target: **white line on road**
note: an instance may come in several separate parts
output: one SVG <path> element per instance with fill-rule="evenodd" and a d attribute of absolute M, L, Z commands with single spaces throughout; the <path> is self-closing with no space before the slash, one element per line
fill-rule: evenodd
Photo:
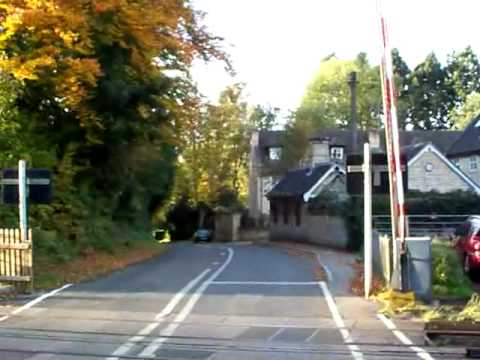
<path fill-rule="evenodd" d="M 335 303 L 335 301 L 328 288 L 325 282 L 322 281 L 318 283 L 321 288 L 330 311 L 334 321 L 338 329 L 342 336 L 344 341 L 349 349 L 351 354 L 355 360 L 364 360 L 363 354 L 359 351 L 359 347 L 354 344 L 349 332 L 346 327 L 342 317 L 341 316 Z"/>
<path fill-rule="evenodd" d="M 282 328 L 279 328 L 274 334 L 267 339 L 267 342 L 269 342 L 273 341 L 273 339 L 283 332 L 286 329 Z"/>
<path fill-rule="evenodd" d="M 254 281 L 214 281 L 210 283 L 213 285 L 262 285 L 285 286 L 318 286 L 318 282 L 317 281 L 307 282 L 274 282 Z"/>
<path fill-rule="evenodd" d="M 416 353 L 418 357 L 424 360 L 434 360 L 434 358 L 426 351 L 420 347 L 414 346 L 413 342 L 402 332 L 398 330 L 394 322 L 382 314 L 377 314 L 377 316 L 383 323 L 387 329 L 391 330 L 396 337 L 405 345 L 409 346 L 410 349 Z"/>
<path fill-rule="evenodd" d="M 0 322 L 5 320 L 9 318 L 12 315 L 16 315 L 23 311 L 33 307 L 34 306 L 48 298 L 53 296 L 62 291 L 73 285 L 71 284 L 67 284 L 59 288 L 54 290 L 48 293 L 42 295 L 37 298 L 18 308 L 13 311 L 12 311 L 10 315 L 6 315 L 0 318 Z"/>
<path fill-rule="evenodd" d="M 118 360 L 118 357 L 127 354 L 130 350 L 136 343 L 141 342 L 144 338 L 152 333 L 160 324 L 164 317 L 168 316 L 189 291 L 195 286 L 212 270 L 206 268 L 202 273 L 192 280 L 173 297 L 160 313 L 156 315 L 155 322 L 151 323 L 141 330 L 134 336 L 130 338 L 127 342 L 123 344 L 119 347 L 111 354 L 112 356 L 107 358 L 107 360 Z"/>
<path fill-rule="evenodd" d="M 316 329 L 308 338 L 303 341 L 306 343 L 307 343 L 311 341 L 318 333 L 320 330 L 321 329 Z"/>
<path fill-rule="evenodd" d="M 156 339 L 139 354 L 139 358 L 147 358 L 154 357 L 155 353 L 167 339 L 166 337 L 172 336 L 178 327 L 192 311 L 195 305 L 210 284 L 222 273 L 232 260 L 234 252 L 231 248 L 228 248 L 228 255 L 227 259 L 220 268 L 219 268 L 204 282 L 197 289 L 180 312 L 175 318 L 173 323 L 168 326 L 161 332 L 160 337 Z"/>
<path fill-rule="evenodd" d="M 327 266 L 322 263 L 320 259 L 320 255 L 316 253 L 315 256 L 316 254 L 317 261 L 324 270 L 327 276 L 328 283 L 330 283 L 330 285 L 333 281 L 333 276 L 331 271 Z"/>

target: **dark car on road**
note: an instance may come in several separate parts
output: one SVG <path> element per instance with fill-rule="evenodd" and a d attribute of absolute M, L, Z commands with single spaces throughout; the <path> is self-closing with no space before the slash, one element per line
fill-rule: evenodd
<path fill-rule="evenodd" d="M 213 231 L 208 229 L 200 228 L 202 229 L 198 229 L 194 234 L 194 238 L 193 239 L 195 243 L 202 242 L 208 242 L 213 240 Z"/>
<path fill-rule="evenodd" d="M 466 221 L 459 226 L 455 231 L 455 246 L 459 253 L 463 266 L 464 272 L 469 275 L 480 268 L 480 216 L 469 216 Z"/>

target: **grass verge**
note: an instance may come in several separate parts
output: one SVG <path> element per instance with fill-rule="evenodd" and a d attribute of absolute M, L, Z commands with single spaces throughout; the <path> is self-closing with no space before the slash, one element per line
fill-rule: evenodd
<path fill-rule="evenodd" d="M 469 299 L 474 292 L 473 284 L 469 278 L 464 274 L 461 262 L 457 252 L 450 241 L 438 239 L 434 239 L 432 243 L 432 288 L 434 298 L 458 300 L 459 299 Z"/>
<path fill-rule="evenodd" d="M 68 283 L 75 283 L 96 278 L 96 277 L 103 276 L 133 264 L 145 261 L 157 256 L 167 251 L 169 244 L 156 242 L 149 234 L 141 235 L 137 234 L 138 238 L 133 241 L 116 241 L 116 246 L 109 250 L 93 249 L 87 249 L 64 261 L 60 261 L 44 251 L 40 251 L 34 254 L 34 270 L 35 278 L 34 284 L 35 290 L 44 290 L 58 287 Z"/>

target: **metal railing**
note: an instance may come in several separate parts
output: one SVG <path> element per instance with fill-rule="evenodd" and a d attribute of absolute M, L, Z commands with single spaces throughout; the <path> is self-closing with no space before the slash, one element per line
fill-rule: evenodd
<path fill-rule="evenodd" d="M 431 214 L 427 215 L 407 215 L 407 222 L 410 236 L 423 236 L 427 235 L 452 236 L 456 228 L 466 220 L 469 215 L 461 215 L 457 214 L 453 215 L 439 214 Z M 382 234 L 389 234 L 391 231 L 391 222 L 390 215 L 373 215 L 373 228 Z"/>

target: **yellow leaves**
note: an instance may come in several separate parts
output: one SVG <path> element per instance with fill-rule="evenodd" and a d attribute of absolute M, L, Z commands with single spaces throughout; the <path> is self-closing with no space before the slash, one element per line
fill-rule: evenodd
<path fill-rule="evenodd" d="M 0 59 L 0 68 L 5 72 L 10 73 L 17 79 L 22 81 L 25 80 L 35 80 L 39 79 L 39 75 L 40 71 L 55 64 L 55 62 L 53 58 L 49 56 L 42 56 L 31 60 L 23 61 L 19 59 Z"/>

